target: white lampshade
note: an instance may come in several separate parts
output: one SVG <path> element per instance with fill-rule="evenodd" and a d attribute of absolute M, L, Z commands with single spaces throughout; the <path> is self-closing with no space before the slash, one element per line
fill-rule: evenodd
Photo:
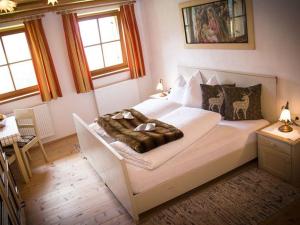
<path fill-rule="evenodd" d="M 164 90 L 163 83 L 162 79 L 160 79 L 160 81 L 157 85 L 156 89 L 160 91 L 163 91 Z"/>
<path fill-rule="evenodd" d="M 286 122 L 291 121 L 291 114 L 289 110 L 287 109 L 283 109 L 281 112 L 279 120 L 282 121 Z"/>

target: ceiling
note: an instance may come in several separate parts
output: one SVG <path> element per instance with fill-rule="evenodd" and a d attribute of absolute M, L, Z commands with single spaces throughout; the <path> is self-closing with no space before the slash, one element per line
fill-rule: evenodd
<path fill-rule="evenodd" d="M 17 4 L 17 8 L 19 5 L 19 7 L 28 5 L 32 6 L 41 5 L 46 5 L 44 6 L 48 5 L 48 0 L 12 0 L 15 1 Z M 64 4 L 69 3 L 67 4 L 79 2 L 84 2 L 97 1 L 97 0 L 59 0 L 59 4 Z M 102 2 L 102 0 L 98 0 L 99 1 L 97 2 Z"/>
<path fill-rule="evenodd" d="M 77 9 L 83 7 L 92 7 L 100 5 L 105 5 L 118 3 L 123 2 L 128 2 L 133 0 L 58 0 L 58 4 L 57 4 L 53 6 L 48 4 L 48 0 L 14 0 L 17 4 L 17 6 L 13 12 L 5 13 L 0 13 L 0 20 L 1 22 L 5 22 L 13 20 L 17 20 L 17 17 L 23 17 L 40 14 L 51 11 L 67 10 L 72 9 Z"/>
<path fill-rule="evenodd" d="M 26 3 L 39 2 L 39 0 L 16 0 L 14 1 L 18 4 Z"/>

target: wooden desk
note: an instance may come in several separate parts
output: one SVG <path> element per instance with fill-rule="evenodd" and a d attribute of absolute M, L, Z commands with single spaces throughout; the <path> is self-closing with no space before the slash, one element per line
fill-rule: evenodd
<path fill-rule="evenodd" d="M 13 145 L 14 150 L 18 165 L 22 176 L 26 184 L 27 183 L 29 182 L 29 178 L 27 173 L 26 168 L 19 149 L 17 142 L 21 138 L 15 118 L 16 117 L 9 117 L 5 119 L 5 127 L 1 128 L 0 129 L 0 141 L 2 146 L 4 147 L 9 145 Z"/>

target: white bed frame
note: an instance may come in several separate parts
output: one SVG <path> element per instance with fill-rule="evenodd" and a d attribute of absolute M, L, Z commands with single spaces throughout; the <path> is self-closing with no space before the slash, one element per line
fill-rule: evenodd
<path fill-rule="evenodd" d="M 257 157 L 257 148 L 256 143 L 249 144 L 242 149 L 240 149 L 198 168 L 188 172 L 178 177 L 171 179 L 141 193 L 134 194 L 130 181 L 125 160 L 117 151 L 112 148 L 106 140 L 99 136 L 96 132 L 89 128 L 85 122 L 75 114 L 73 114 L 74 121 L 78 137 L 81 150 L 88 160 L 107 186 L 119 201 L 127 210 L 136 222 L 138 222 L 140 214 L 150 209 L 189 191 L 230 171 Z M 277 80 L 274 76 L 257 75 L 207 69 L 184 67 L 179 66 L 178 72 L 186 77 L 192 76 L 195 72 L 200 70 L 205 81 L 214 74 L 221 83 L 235 83 L 239 86 L 247 86 L 262 83 L 262 111 L 265 118 L 270 121 L 275 121 L 277 114 L 276 92 Z"/>

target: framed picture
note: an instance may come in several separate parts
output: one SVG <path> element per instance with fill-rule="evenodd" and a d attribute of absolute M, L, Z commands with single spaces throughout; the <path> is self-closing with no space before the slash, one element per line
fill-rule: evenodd
<path fill-rule="evenodd" d="M 252 0 L 194 0 L 179 4 L 180 12 L 182 19 L 182 24 L 185 41 L 185 46 L 189 48 L 207 48 L 242 49 L 255 49 L 253 23 Z"/>

